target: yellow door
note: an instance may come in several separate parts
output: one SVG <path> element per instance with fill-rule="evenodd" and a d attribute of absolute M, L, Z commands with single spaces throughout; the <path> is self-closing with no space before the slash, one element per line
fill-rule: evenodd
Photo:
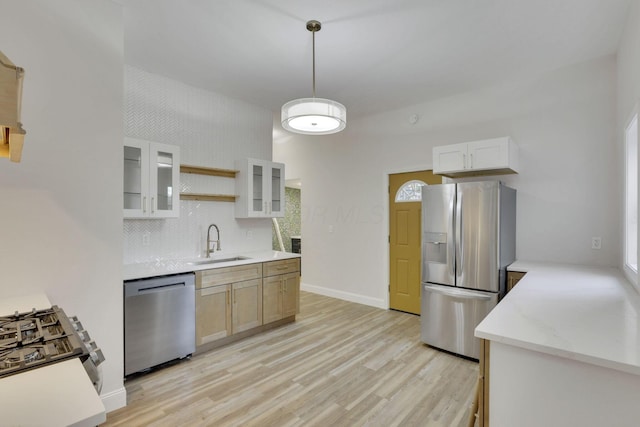
<path fill-rule="evenodd" d="M 422 171 L 389 175 L 389 205 L 390 233 L 389 237 L 390 251 L 390 277 L 389 288 L 391 309 L 417 314 L 420 314 L 421 248 L 420 244 L 421 236 L 421 201 L 397 201 L 398 191 L 403 189 L 400 193 L 402 200 L 408 197 L 402 197 L 412 192 L 411 186 L 404 185 L 416 181 L 429 185 L 442 183 L 442 177 L 433 175 L 432 171 Z"/>

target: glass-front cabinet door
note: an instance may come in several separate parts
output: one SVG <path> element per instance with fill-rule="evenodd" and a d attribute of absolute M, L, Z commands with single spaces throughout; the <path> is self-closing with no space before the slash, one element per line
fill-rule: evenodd
<path fill-rule="evenodd" d="M 236 218 L 284 217 L 285 201 L 284 183 L 285 175 L 284 164 L 258 159 L 249 159 L 235 162 L 239 173 L 236 177 L 236 188 L 237 196 L 235 208 L 235 214 Z"/>
<path fill-rule="evenodd" d="M 285 187 L 284 164 L 276 163 L 271 163 L 270 165 L 271 175 L 271 182 L 270 189 L 271 199 L 268 208 L 269 217 L 284 217 L 285 211 L 284 212 L 285 202 Z"/>
<path fill-rule="evenodd" d="M 178 217 L 179 213 L 179 147 L 131 138 L 125 138 L 124 155 L 124 171 L 123 212 L 124 218 L 157 218 Z"/>
<path fill-rule="evenodd" d="M 151 210 L 150 215 L 153 217 L 177 217 L 179 208 L 179 156 L 178 147 L 165 144 L 152 143 L 150 150 L 150 191 L 151 199 L 150 206 Z"/>
<path fill-rule="evenodd" d="M 124 211 L 124 218 L 135 218 L 147 216 L 148 175 L 149 173 L 148 168 L 149 146 L 146 142 L 135 140 L 129 140 L 124 147 L 124 177 L 123 181 L 124 187 L 123 193 Z"/>
<path fill-rule="evenodd" d="M 251 187 L 249 194 L 253 195 L 250 209 L 252 216 L 260 216 L 264 213 L 266 201 L 264 197 L 265 193 L 265 181 L 264 177 L 265 173 L 265 166 L 263 161 L 252 160 L 250 168 L 252 172 Z"/>

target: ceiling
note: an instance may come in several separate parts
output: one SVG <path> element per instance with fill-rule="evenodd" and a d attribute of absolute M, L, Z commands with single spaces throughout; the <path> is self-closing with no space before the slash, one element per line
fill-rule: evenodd
<path fill-rule="evenodd" d="M 322 22 L 322 30 L 316 34 L 316 96 L 333 99 L 346 105 L 350 117 L 404 107 L 535 74 L 614 53 L 622 32 L 630 0 L 263 0 L 115 0 L 124 5 L 125 29 L 125 62 L 136 67 L 276 111 L 290 99 L 312 96 L 312 35 L 306 28 L 307 20 L 314 19 Z"/>

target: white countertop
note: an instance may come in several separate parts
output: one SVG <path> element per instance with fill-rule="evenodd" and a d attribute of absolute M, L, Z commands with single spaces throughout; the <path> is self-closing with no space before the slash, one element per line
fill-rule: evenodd
<path fill-rule="evenodd" d="M 0 415 L 0 426 L 95 426 L 106 421 L 106 410 L 78 357 L 6 377 L 0 378 L 0 400 L 2 409 Z M 30 311 L 51 308 L 51 303 L 46 295 L 42 293 L 9 298 L 0 299 L 0 315 L 12 315 L 17 311 L 21 313 Z"/>
<path fill-rule="evenodd" d="M 86 426 L 96 426 L 106 421 L 105 407 L 96 392 L 91 381 L 78 358 L 74 358 L 0 379 L 0 401 L 3 409 L 0 418 L 0 424 L 4 426 L 73 426 L 77 427 Z"/>
<path fill-rule="evenodd" d="M 276 251 L 268 250 L 270 251 L 262 251 L 235 253 L 216 252 L 212 254 L 211 260 L 231 258 L 238 256 L 249 257 L 247 259 L 207 264 L 190 264 L 190 262 L 197 261 L 203 261 L 207 258 L 200 258 L 176 260 L 163 259 L 152 262 L 129 264 L 123 265 L 123 280 L 131 280 L 179 273 L 241 265 L 295 258 L 301 258 L 300 254 Z"/>
<path fill-rule="evenodd" d="M 640 375 L 640 296 L 618 269 L 547 263 L 518 262 L 509 267 L 509 271 L 520 271 L 528 273 L 518 283 L 476 328 L 474 336 L 510 345 Z"/>

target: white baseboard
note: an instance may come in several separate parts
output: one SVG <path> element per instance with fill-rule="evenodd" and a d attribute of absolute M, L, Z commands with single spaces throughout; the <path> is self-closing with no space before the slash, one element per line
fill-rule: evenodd
<path fill-rule="evenodd" d="M 107 413 L 126 406 L 127 405 L 126 390 L 123 386 L 122 388 L 100 395 L 102 401 Z"/>
<path fill-rule="evenodd" d="M 326 296 L 375 307 L 383 309 L 389 309 L 383 299 L 375 298 L 338 290 L 324 287 L 301 283 L 301 290 Z"/>

